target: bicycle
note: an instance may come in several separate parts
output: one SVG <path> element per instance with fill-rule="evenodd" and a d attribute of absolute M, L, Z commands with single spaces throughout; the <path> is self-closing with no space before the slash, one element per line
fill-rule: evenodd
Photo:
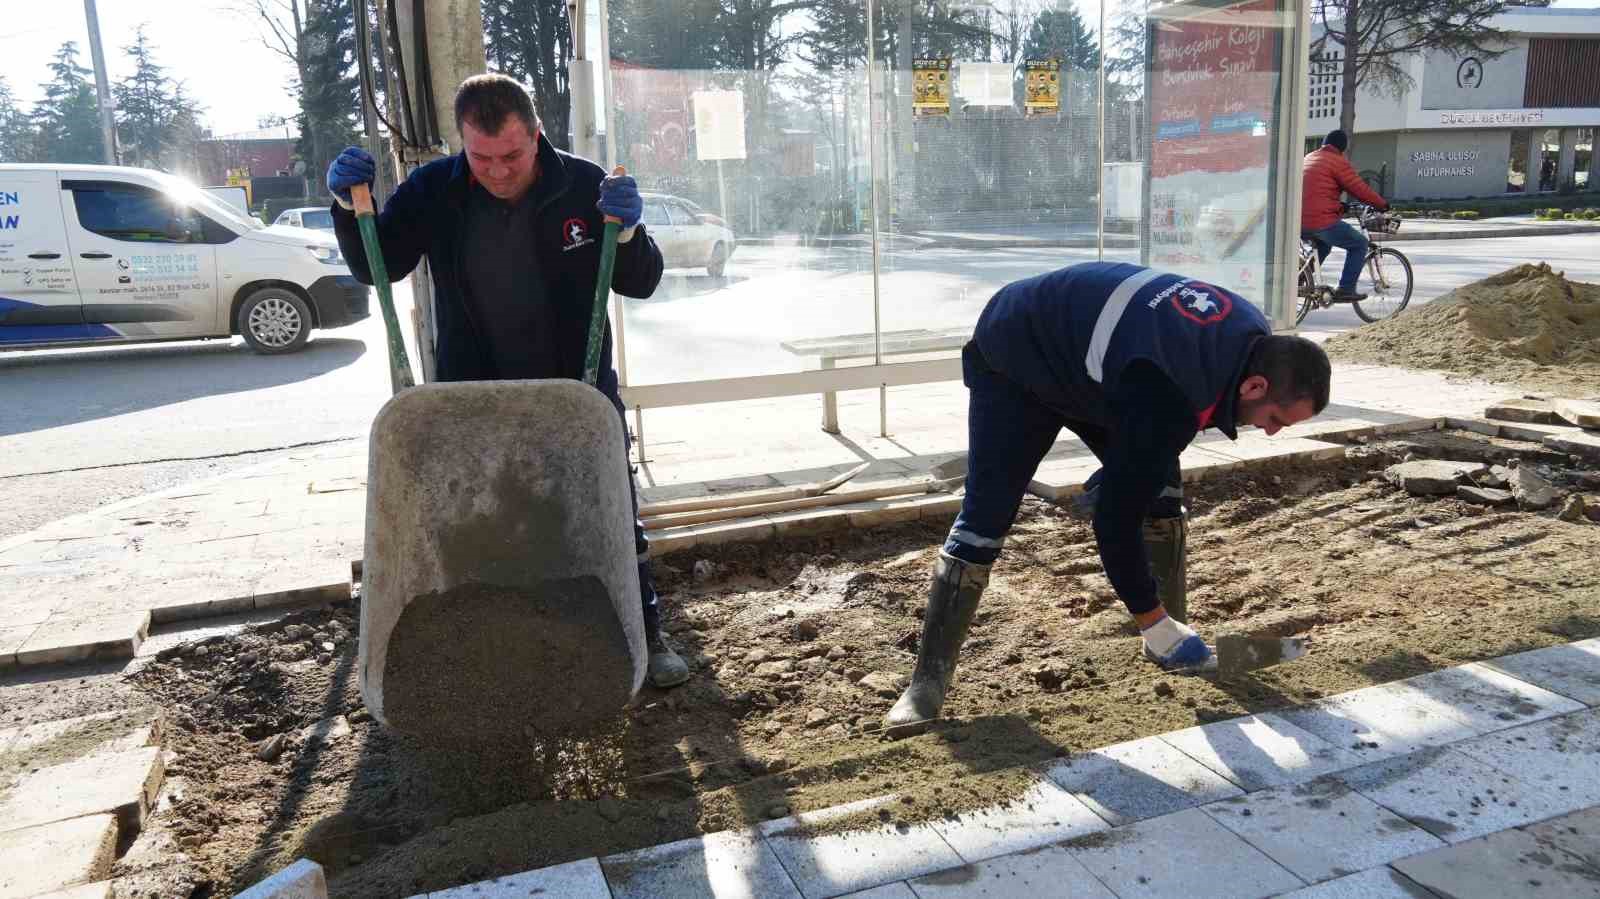
<path fill-rule="evenodd" d="M 1347 301 L 1363 321 L 1371 323 L 1389 318 L 1403 310 L 1409 301 L 1413 288 L 1413 273 L 1410 261 L 1403 253 L 1391 247 L 1381 245 L 1381 238 L 1396 233 L 1402 221 L 1398 215 L 1374 210 L 1360 204 L 1351 204 L 1347 207 L 1355 213 L 1370 244 L 1364 266 L 1364 278 L 1357 288 L 1367 296 L 1360 300 L 1343 300 L 1335 298 L 1335 288 L 1322 281 L 1322 255 L 1318 250 L 1319 241 L 1304 236 L 1301 240 L 1297 293 L 1300 299 L 1296 320 L 1297 327 L 1313 308 L 1325 309 Z"/>

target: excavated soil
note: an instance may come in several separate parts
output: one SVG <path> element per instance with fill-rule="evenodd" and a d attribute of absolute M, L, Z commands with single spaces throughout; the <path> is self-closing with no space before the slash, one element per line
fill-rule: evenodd
<path fill-rule="evenodd" d="M 1570 396 L 1591 396 L 1600 382 L 1600 285 L 1574 282 L 1542 263 L 1522 265 L 1456 289 L 1429 303 L 1408 308 L 1398 316 L 1328 339 L 1324 346 L 1331 357 L 1341 360 L 1443 370 Z"/>
<path fill-rule="evenodd" d="M 922 523 L 820 538 L 721 547 L 669 556 L 658 564 L 670 631 L 696 675 L 673 692 L 649 690 L 607 732 L 578 743 L 509 740 L 453 751 L 422 747 L 377 726 L 361 707 L 355 676 L 355 609 L 342 607 L 299 613 L 232 637 L 178 647 L 132 678 L 170 717 L 169 793 L 151 826 L 170 830 L 199 881 L 224 896 L 303 855 L 327 865 L 335 896 L 402 896 L 593 855 L 603 855 L 892 792 L 902 797 L 863 820 L 910 823 L 1016 797 L 1028 766 L 1081 750 L 1250 712 L 1270 709 L 1489 656 L 1600 635 L 1597 524 L 1405 494 L 1382 479 L 1382 469 L 1407 455 L 1505 460 L 1536 466 L 1566 492 L 1600 492 L 1600 476 L 1534 447 L 1461 434 L 1431 432 L 1352 450 L 1347 461 L 1266 469 L 1198 484 L 1191 497 L 1190 608 L 1200 631 L 1309 636 L 1313 650 L 1305 660 L 1226 680 L 1162 676 L 1139 658 L 1136 634 L 1102 574 L 1088 525 L 1054 504 L 1029 500 L 978 613 L 943 721 L 926 735 L 890 742 L 876 728 L 913 661 L 926 582 L 944 526 Z"/>

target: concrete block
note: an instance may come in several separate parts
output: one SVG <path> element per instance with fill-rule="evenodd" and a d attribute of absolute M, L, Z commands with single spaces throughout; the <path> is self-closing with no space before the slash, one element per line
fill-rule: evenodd
<path fill-rule="evenodd" d="M 798 538 L 839 532 L 849 527 L 850 512 L 842 506 L 774 513 L 764 516 L 774 526 L 778 539 Z"/>
<path fill-rule="evenodd" d="M 1520 781 L 1508 774 L 1448 748 L 1436 748 L 1374 763 L 1335 775 L 1339 781 L 1449 843 L 1462 842 L 1485 834 L 1560 814 L 1570 807 L 1539 786 Z"/>
<path fill-rule="evenodd" d="M 1233 719 L 1163 734 L 1160 738 L 1220 775 L 1249 791 L 1303 782 L 1331 772 L 1361 765 L 1359 757 L 1293 725 L 1278 715 L 1266 714 Z"/>
<path fill-rule="evenodd" d="M 1479 733 L 1487 733 L 1583 709 L 1584 705 L 1577 701 L 1548 691 L 1479 663 L 1471 663 L 1414 677 L 1400 682 L 1446 705 Z"/>
<path fill-rule="evenodd" d="M 861 891 L 848 894 L 838 899 L 920 899 L 907 883 L 902 881 L 888 884 Z"/>
<path fill-rule="evenodd" d="M 741 542 L 757 542 L 776 539 L 778 530 L 771 519 L 764 517 L 714 523 L 683 528 L 675 528 L 651 532 L 649 538 L 652 555 L 658 557 L 668 553 L 700 546 L 710 546 Z"/>
<path fill-rule="evenodd" d="M 1452 416 L 1444 419 L 1448 428 L 1467 431 L 1489 437 L 1498 437 L 1501 432 L 1501 427 L 1498 423 L 1476 418 L 1461 418 Z"/>
<path fill-rule="evenodd" d="M 1413 881 L 1388 866 L 1382 866 L 1321 883 L 1281 895 L 1278 899 L 1435 899 L 1434 894 L 1427 892 Z"/>
<path fill-rule="evenodd" d="M 114 883 L 111 879 L 97 882 L 77 885 L 46 893 L 35 895 L 30 899 L 114 899 Z"/>
<path fill-rule="evenodd" d="M 1579 456 L 1591 462 L 1600 461 L 1600 434 L 1583 431 L 1572 431 L 1564 434 L 1545 436 L 1542 441 L 1545 446 L 1558 451 Z"/>
<path fill-rule="evenodd" d="M 1393 867 L 1425 888 L 1450 899 L 1504 899 L 1508 897 L 1546 896 L 1567 899 L 1592 899 L 1600 896 L 1600 876 L 1582 865 L 1577 858 L 1543 844 L 1525 831 L 1513 829 L 1396 861 Z"/>
<path fill-rule="evenodd" d="M 323 870 L 320 865 L 307 859 L 299 859 L 287 867 L 238 894 L 235 899 L 328 899 L 329 894 Z"/>
<path fill-rule="evenodd" d="M 1065 848 L 1121 899 L 1174 899 L 1203 895 L 1227 896 L 1231 899 L 1258 899 L 1304 886 L 1303 882 L 1199 809 L 1189 809 L 1117 829 L 1104 837 L 1095 836 L 1068 843 Z"/>
<path fill-rule="evenodd" d="M 1525 781 L 1546 788 L 1570 804 L 1567 811 L 1600 803 L 1600 754 L 1593 749 L 1600 744 L 1600 712 L 1591 709 L 1456 743 L 1454 749 Z"/>
<path fill-rule="evenodd" d="M 1259 792 L 1203 807 L 1203 811 L 1296 875 L 1313 883 L 1383 864 L 1397 858 L 1443 845 L 1440 840 L 1355 792 L 1334 778 L 1326 777 L 1305 784 Z"/>
<path fill-rule="evenodd" d="M 1454 495 L 1459 484 L 1488 471 L 1489 466 L 1479 463 L 1424 459 L 1390 465 L 1384 472 L 1386 480 L 1414 495 Z"/>
<path fill-rule="evenodd" d="M 1402 683 L 1391 683 L 1355 690 L 1302 707 L 1278 713 L 1290 723 L 1366 760 L 1409 753 L 1426 747 L 1442 745 L 1475 736 L 1478 731 L 1454 713 L 1450 707 Z"/>
<path fill-rule="evenodd" d="M 7 755 L 31 755 L 47 745 L 64 741 L 83 747 L 82 755 L 129 750 L 158 744 L 162 733 L 162 722 L 159 712 L 153 708 L 111 711 L 76 717 L 35 723 L 21 729 L 9 745 L 0 745 L 0 753 Z"/>
<path fill-rule="evenodd" d="M 1563 398 L 1557 398 L 1550 401 L 1551 408 L 1560 419 L 1586 429 L 1600 429 L 1600 402 Z"/>
<path fill-rule="evenodd" d="M 383 723 L 422 739 L 455 744 L 465 739 L 520 740 L 528 728 L 549 734 L 584 732 L 624 707 L 643 681 L 647 658 L 640 607 L 627 456 L 621 417 L 598 391 L 578 381 L 551 380 L 428 384 L 400 393 L 386 403 L 372 424 L 359 655 L 361 690 L 367 708 Z"/>
<path fill-rule="evenodd" d="M 1206 449 L 1246 462 L 1257 462 L 1271 459 L 1292 460 L 1303 462 L 1343 459 L 1347 449 L 1342 445 L 1298 437 L 1269 437 L 1257 432 L 1246 432 L 1241 434 L 1239 440 L 1231 443 L 1208 445 Z"/>
<path fill-rule="evenodd" d="M 1086 458 L 1072 457 L 1058 461 L 1046 461 L 1039 466 L 1029 484 L 1028 491 L 1044 499 L 1059 501 L 1081 493 L 1083 484 L 1100 466 L 1099 461 L 1091 456 Z M 1207 453 L 1205 458 L 1218 462 L 1223 461 Z"/>
<path fill-rule="evenodd" d="M 1521 398 L 1513 398 L 1500 401 L 1489 406 L 1484 413 L 1487 418 L 1522 423 L 1555 424 L 1562 420 L 1549 400 Z"/>
<path fill-rule="evenodd" d="M 466 885 L 451 889 L 427 894 L 429 899 L 525 899 L 530 896 L 547 896 L 565 899 L 613 899 L 597 858 L 590 858 Z"/>
<path fill-rule="evenodd" d="M 18 665 L 17 652 L 27 641 L 38 628 L 37 624 L 18 626 L 0 627 L 0 671 Z"/>
<path fill-rule="evenodd" d="M 1006 803 L 936 820 L 932 824 L 945 840 L 968 863 L 1022 851 L 1107 829 L 1109 825 L 1083 802 L 1050 781 L 1039 780 L 1015 799 Z"/>
<path fill-rule="evenodd" d="M 1544 648 L 1484 661 L 1482 664 L 1543 688 L 1590 705 L 1600 705 L 1600 638 Z"/>
<path fill-rule="evenodd" d="M 0 831 L 0 858 L 10 862 L 0 866 L 0 899 L 23 899 L 70 886 L 103 880 L 108 876 L 113 861 L 118 829 L 116 819 L 110 814 L 98 814 L 36 826 Z M 5 820 L 0 826 L 10 828 L 10 822 Z"/>
<path fill-rule="evenodd" d="M 1156 736 L 1104 747 L 1054 764 L 1045 770 L 1045 776 L 1083 801 L 1086 805 L 1114 826 L 1157 816 L 1241 794 L 1241 789 Z"/>
<path fill-rule="evenodd" d="M 1511 505 L 1514 501 L 1514 496 L 1510 491 L 1486 487 L 1478 487 L 1466 485 L 1458 485 L 1455 492 L 1457 497 L 1464 501 L 1480 505 L 1495 506 L 1502 506 Z"/>
<path fill-rule="evenodd" d="M 807 828 L 894 803 L 896 796 L 878 797 L 820 811 L 764 823 L 758 828 L 806 899 L 821 899 L 962 866 L 962 860 L 931 825 L 899 826 L 887 825 L 837 833 L 809 835 Z"/>
<path fill-rule="evenodd" d="M 1117 899 L 1068 849 L 1058 846 L 1048 846 L 1039 850 L 1002 856 L 978 863 L 925 876 L 910 882 L 916 899 L 986 899 L 1005 896 L 1067 896 L 1076 899 Z"/>
<path fill-rule="evenodd" d="M 272 608 L 294 605 L 304 605 L 348 601 L 352 594 L 350 559 L 323 558 L 304 566 L 287 567 L 268 571 L 254 581 L 250 588 L 251 603 L 254 608 Z"/>
<path fill-rule="evenodd" d="M 1525 828 L 1531 834 L 1542 843 L 1549 845 L 1581 859 L 1592 868 L 1600 872 L 1600 808 L 1589 808 Z"/>
<path fill-rule="evenodd" d="M 1181 475 L 1184 483 L 1193 483 L 1241 468 L 1244 463 L 1237 457 L 1215 449 L 1209 443 L 1203 446 L 1192 444 L 1180 454 L 1180 463 Z"/>
<path fill-rule="evenodd" d="M 80 661 L 97 658 L 131 658 L 148 632 L 151 616 L 147 610 L 96 617 L 73 619 L 55 616 L 40 625 L 17 650 L 17 664 L 25 666 Z"/>
<path fill-rule="evenodd" d="M 164 767 L 162 752 L 157 746 L 92 755 L 69 762 L 40 769 L 22 777 L 0 798 L 0 827 L 22 828 L 101 813 L 114 815 L 124 829 L 136 830 L 154 801 L 163 779 Z"/>
<path fill-rule="evenodd" d="M 615 899 L 664 899 L 668 897 L 714 896 L 718 899 L 757 899 L 787 897 L 798 899 L 801 895 L 770 847 L 753 831 L 722 832 L 602 858 L 600 864 Z"/>

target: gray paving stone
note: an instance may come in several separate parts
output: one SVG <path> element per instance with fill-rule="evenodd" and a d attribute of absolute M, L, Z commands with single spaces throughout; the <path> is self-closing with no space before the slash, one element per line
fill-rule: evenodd
<path fill-rule="evenodd" d="M 1116 899 L 1115 894 L 1108 889 L 1067 849 L 1060 846 L 1048 846 L 995 858 L 975 864 L 924 876 L 911 881 L 911 887 L 919 899 L 992 899 L 1014 896 L 1066 896 L 1075 899 Z"/>
<path fill-rule="evenodd" d="M 33 633 L 37 629 L 37 625 L 25 625 L 27 626 L 0 627 L 0 671 L 17 665 L 17 651 Z"/>
<path fill-rule="evenodd" d="M 1391 683 L 1360 689 L 1319 701 L 1308 706 L 1279 713 L 1290 723 L 1366 760 L 1410 753 L 1431 746 L 1442 745 L 1475 736 L 1479 733 L 1448 706 L 1403 683 Z"/>
<path fill-rule="evenodd" d="M 1162 739 L 1217 773 L 1250 791 L 1307 781 L 1328 773 L 1361 765 L 1361 758 L 1295 726 L 1277 714 L 1264 714 L 1211 723 L 1161 735 Z"/>
<path fill-rule="evenodd" d="M 601 858 L 600 863 L 615 899 L 667 899 L 671 897 L 715 896 L 719 899 L 801 896 L 776 856 L 754 831 L 729 831 Z"/>
<path fill-rule="evenodd" d="M 1590 705 L 1600 705 L 1600 640 L 1592 639 L 1583 641 L 1538 649 L 1485 661 L 1484 665 L 1527 681 L 1543 688 Z"/>
<path fill-rule="evenodd" d="M 1492 832 L 1548 818 L 1566 811 L 1571 806 L 1545 788 L 1516 779 L 1507 773 L 1445 746 L 1378 762 L 1334 775 L 1343 783 L 1449 843 L 1460 843 Z"/>
<path fill-rule="evenodd" d="M 1394 862 L 1393 867 L 1422 886 L 1451 899 L 1505 899 L 1509 897 L 1545 897 L 1564 899 L 1600 898 L 1600 874 L 1582 864 L 1579 859 L 1541 843 L 1524 830 L 1512 829 Z"/>
<path fill-rule="evenodd" d="M 957 818 L 934 820 L 932 825 L 966 862 L 975 862 L 1001 855 L 1026 850 L 1108 828 L 1108 824 L 1084 803 L 1052 782 L 1042 779 L 1017 798 L 1007 803 L 961 814 Z"/>
<path fill-rule="evenodd" d="M 1231 899 L 1257 899 L 1302 887 L 1305 883 L 1198 809 L 1188 809 L 1065 843 L 1063 847 L 1121 899 L 1188 899 L 1199 896 L 1225 896 Z"/>
<path fill-rule="evenodd" d="M 1545 788 L 1567 803 L 1566 812 L 1600 803 L 1600 713 L 1591 709 L 1457 743 L 1453 748 L 1521 779 Z"/>
<path fill-rule="evenodd" d="M 1600 872 L 1600 808 L 1589 808 L 1524 828 L 1541 842 L 1550 845 L 1582 859 Z"/>
<path fill-rule="evenodd" d="M 35 895 L 30 899 L 114 899 L 114 882 L 110 880 L 104 880 L 93 883 L 81 884 L 42 894 Z"/>
<path fill-rule="evenodd" d="M 1382 866 L 1359 873 L 1338 878 L 1281 895 L 1278 899 L 1438 899 L 1437 895 L 1425 889 L 1389 866 Z"/>
<path fill-rule="evenodd" d="M 161 750 L 155 746 L 95 755 L 38 770 L 22 777 L 0 799 L 0 828 L 10 829 L 27 827 L 99 813 L 114 814 L 123 826 L 136 830 L 153 802 L 162 782 L 164 767 Z"/>
<path fill-rule="evenodd" d="M 764 823 L 758 828 L 806 899 L 822 899 L 961 866 L 963 860 L 930 825 L 887 825 L 831 834 L 809 835 L 806 828 L 894 803 L 896 797 L 890 794 L 820 811 Z"/>
<path fill-rule="evenodd" d="M 838 899 L 919 899 L 906 882 L 897 882 L 849 894 Z"/>
<path fill-rule="evenodd" d="M 1552 449 L 1585 458 L 1591 461 L 1600 461 L 1600 434 L 1586 431 L 1572 431 L 1543 437 L 1543 444 Z"/>
<path fill-rule="evenodd" d="M 77 884 L 102 880 L 108 875 L 113 861 L 118 828 L 112 815 L 93 815 L 43 825 L 0 832 L 0 858 L 10 862 L 0 866 L 0 899 L 19 899 Z M 18 864 L 19 860 L 31 860 L 33 864 Z M 0 826 L 10 828 L 8 821 Z M 49 864 L 37 863 L 47 859 Z"/>
<path fill-rule="evenodd" d="M 57 615 L 40 625 L 16 651 L 17 665 L 25 666 L 80 661 L 95 658 L 128 658 L 133 657 L 149 628 L 151 614 L 147 611 L 136 611 L 90 618 L 70 619 Z"/>
<path fill-rule="evenodd" d="M 1455 714 L 1474 727 L 1478 733 L 1487 733 L 1583 709 L 1584 705 L 1576 700 L 1554 693 L 1479 663 L 1471 663 L 1410 678 L 1402 682 L 1449 706 Z"/>
<path fill-rule="evenodd" d="M 329 894 L 323 869 L 315 862 L 305 859 L 299 859 L 282 870 L 238 894 L 235 899 L 328 899 Z"/>
<path fill-rule="evenodd" d="M 1359 794 L 1330 776 L 1296 786 L 1272 789 L 1205 806 L 1202 810 L 1302 879 L 1312 883 L 1343 876 L 1441 845 L 1442 841 Z"/>
<path fill-rule="evenodd" d="M 1240 794 L 1243 790 L 1156 736 L 1114 745 L 1079 755 L 1050 766 L 1044 773 L 1061 788 L 1073 794 L 1114 826 L 1154 817 Z"/>
<path fill-rule="evenodd" d="M 597 858 L 581 860 L 475 883 L 427 894 L 428 899 L 526 899 L 530 896 L 546 896 L 564 899 L 611 899 L 611 894 Z"/>

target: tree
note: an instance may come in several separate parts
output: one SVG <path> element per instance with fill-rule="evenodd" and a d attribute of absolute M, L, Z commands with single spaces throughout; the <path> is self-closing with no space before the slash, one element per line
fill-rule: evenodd
<path fill-rule="evenodd" d="M 563 0 L 481 0 L 486 56 L 493 69 L 531 85 L 535 107 L 544 124 L 545 134 L 558 147 L 569 150 L 570 85 L 567 61 L 573 54 L 573 36 Z"/>
<path fill-rule="evenodd" d="M 258 22 L 262 44 L 294 66 L 295 75 L 288 86 L 298 95 L 301 111 L 298 117 L 301 134 L 295 151 L 310 172 L 321 172 L 343 147 L 354 142 L 354 119 L 359 110 L 358 78 L 355 73 L 355 24 L 352 0 L 247 0 L 241 11 Z"/>
<path fill-rule="evenodd" d="M 145 26 L 141 25 L 136 31 L 135 41 L 123 49 L 134 65 L 133 73 L 115 85 L 118 137 L 127 164 L 153 168 L 174 169 L 179 158 L 192 159 L 200 113 L 185 95 L 182 86 L 167 76 L 164 67 L 156 63 L 153 49 L 145 34 Z"/>
<path fill-rule="evenodd" d="M 53 79 L 41 86 L 46 97 L 34 106 L 33 114 L 37 135 L 35 158 L 40 161 L 59 163 L 100 163 L 105 157 L 95 94 L 89 79 L 90 72 L 78 64 L 77 43 L 69 41 L 62 43 L 50 67 Z"/>
<path fill-rule="evenodd" d="M 0 162 L 29 162 L 34 160 L 35 131 L 28 115 L 21 110 L 11 89 L 4 76 L 0 76 Z"/>
<path fill-rule="evenodd" d="M 1098 36 L 1085 22 L 1075 6 L 1068 4 L 1063 8 L 1043 11 L 1034 20 L 1023 43 L 1022 59 L 1017 62 L 1018 67 L 1015 79 L 1017 95 L 1021 96 L 1025 72 L 1022 66 L 1025 59 L 1053 59 L 1059 61 L 1061 70 L 1063 109 L 1075 111 L 1089 107 L 1098 102 L 1100 53 Z"/>
<path fill-rule="evenodd" d="M 1367 86 L 1399 94 L 1411 88 L 1413 80 L 1404 69 L 1405 59 L 1429 50 L 1491 58 L 1504 54 L 1509 33 L 1488 25 L 1489 20 L 1513 4 L 1499 0 L 1314 0 L 1313 17 L 1325 31 L 1312 43 L 1312 56 L 1327 59 L 1336 48 L 1342 56 L 1340 128 L 1354 135 L 1357 89 Z"/>

